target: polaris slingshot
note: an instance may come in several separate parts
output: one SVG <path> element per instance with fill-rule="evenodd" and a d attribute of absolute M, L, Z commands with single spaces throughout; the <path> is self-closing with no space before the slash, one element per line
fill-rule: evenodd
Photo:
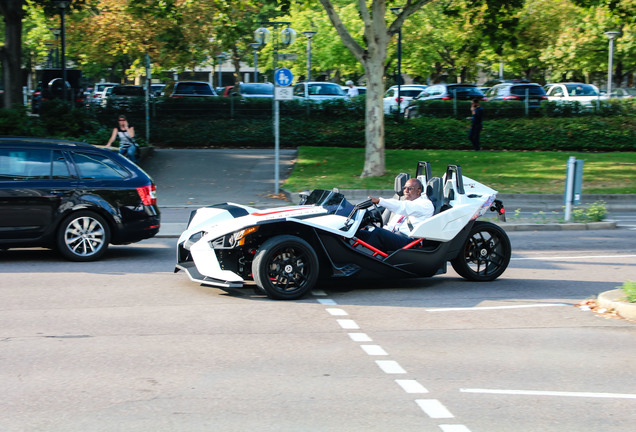
<path fill-rule="evenodd" d="M 511 254 L 510 241 L 504 230 L 494 223 L 475 220 L 489 210 L 496 212 L 501 220 L 505 220 L 505 211 L 502 202 L 495 199 L 498 192 L 463 175 L 459 165 L 449 165 L 443 177 L 432 177 L 428 162 L 418 162 L 415 175 L 422 182 L 435 209 L 433 216 L 413 226 L 410 235 L 413 241 L 398 251 L 380 250 L 358 239 L 355 234 L 361 229 L 374 229 L 389 218 L 369 200 L 352 206 L 339 191 L 316 190 L 302 194 L 300 205 L 261 210 L 240 204 L 224 203 L 201 208 L 192 212 L 188 226 L 178 240 L 176 272 L 183 269 L 193 281 L 206 285 L 225 288 L 240 288 L 248 280 L 254 280 L 256 291 L 275 299 L 297 299 L 303 297 L 327 278 L 416 278 L 445 273 L 449 261 L 458 274 L 471 281 L 493 281 L 507 269 Z M 396 177 L 394 188 L 399 197 L 410 174 L 403 173 Z"/>

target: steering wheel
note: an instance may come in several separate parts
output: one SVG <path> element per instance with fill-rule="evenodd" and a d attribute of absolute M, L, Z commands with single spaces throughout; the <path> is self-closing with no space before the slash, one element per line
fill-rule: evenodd
<path fill-rule="evenodd" d="M 378 207 L 375 204 L 371 203 L 371 205 L 365 209 L 367 210 L 364 216 L 360 226 L 362 227 L 366 226 L 373 225 L 377 227 L 383 227 L 383 222 L 382 213 Z"/>

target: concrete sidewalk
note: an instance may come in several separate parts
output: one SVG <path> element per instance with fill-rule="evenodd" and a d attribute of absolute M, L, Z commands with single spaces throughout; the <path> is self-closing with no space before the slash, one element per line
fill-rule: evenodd
<path fill-rule="evenodd" d="M 279 207 L 298 203 L 299 195 L 280 189 L 278 195 L 274 194 L 275 158 L 274 149 L 156 149 L 142 162 L 142 168 L 152 176 L 158 188 L 158 201 L 162 214 L 162 225 L 158 237 L 178 237 L 185 228 L 191 211 L 200 207 L 217 203 L 232 202 L 263 208 Z M 540 212 L 562 212 L 563 195 L 499 194 L 498 198 L 502 200 L 510 218 L 518 210 L 525 213 Z M 616 222 L 603 222 L 595 224 L 551 224 L 519 220 L 502 224 L 506 230 L 562 230 L 615 228 Z M 584 195 L 583 204 L 605 201 L 608 211 L 636 211 L 636 194 L 626 195 Z M 357 203 L 371 196 L 393 196 L 393 190 L 341 190 L 350 202 Z M 296 157 L 296 150 L 279 150 L 279 177 L 281 181 L 289 175 Z"/>

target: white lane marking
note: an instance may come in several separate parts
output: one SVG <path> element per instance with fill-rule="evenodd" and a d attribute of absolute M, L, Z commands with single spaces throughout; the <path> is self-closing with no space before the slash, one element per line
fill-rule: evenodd
<path fill-rule="evenodd" d="M 341 328 L 346 329 L 358 329 L 360 328 L 354 320 L 346 319 L 338 319 L 337 321 Z"/>
<path fill-rule="evenodd" d="M 470 429 L 463 425 L 439 425 L 441 430 L 444 432 L 470 432 Z"/>
<path fill-rule="evenodd" d="M 539 391 L 517 390 L 507 390 L 485 389 L 460 389 L 460 392 L 469 393 L 494 394 L 517 395 L 544 396 L 575 397 L 600 398 L 631 399 L 636 399 L 636 394 L 604 393 L 582 392 L 550 391 Z"/>
<path fill-rule="evenodd" d="M 360 345 L 360 346 L 368 355 L 375 356 L 385 356 L 389 354 L 381 347 L 382 346 L 377 345 Z"/>
<path fill-rule="evenodd" d="M 326 311 L 332 315 L 333 316 L 347 316 L 348 314 L 347 312 L 342 309 L 338 308 L 326 308 Z"/>
<path fill-rule="evenodd" d="M 337 304 L 334 300 L 330 299 L 317 299 L 317 300 L 320 304 L 327 305 L 337 305 Z"/>
<path fill-rule="evenodd" d="M 349 336 L 353 341 L 358 342 L 371 342 L 373 338 L 369 337 L 366 333 L 349 333 Z"/>
<path fill-rule="evenodd" d="M 376 360 L 376 364 L 387 374 L 405 374 L 406 372 L 396 361 L 388 360 Z"/>
<path fill-rule="evenodd" d="M 415 380 L 404 380 L 396 379 L 395 382 L 400 385 L 405 392 L 411 394 L 424 393 L 428 393 L 428 390 L 418 382 Z"/>
<path fill-rule="evenodd" d="M 572 306 L 567 304 L 559 303 L 553 304 L 541 304 L 525 305 L 503 306 L 479 307 L 465 307 L 447 308 L 443 308 L 425 309 L 429 312 L 452 311 L 475 310 L 489 310 L 508 309 L 527 308 L 544 307 L 567 306 Z"/>
<path fill-rule="evenodd" d="M 558 260 L 581 259 L 586 259 L 619 258 L 631 258 L 636 257 L 636 255 L 611 255 L 593 256 L 567 256 L 545 257 L 523 257 L 511 258 L 511 260 L 543 260 L 547 261 L 552 260 Z"/>
<path fill-rule="evenodd" d="M 322 290 L 316 289 L 311 291 L 312 295 L 317 296 L 324 296 L 328 295 Z"/>
<path fill-rule="evenodd" d="M 429 417 L 434 418 L 454 418 L 454 417 L 443 404 L 439 401 L 435 399 L 418 399 L 414 401 L 420 406 L 420 407 Z"/>

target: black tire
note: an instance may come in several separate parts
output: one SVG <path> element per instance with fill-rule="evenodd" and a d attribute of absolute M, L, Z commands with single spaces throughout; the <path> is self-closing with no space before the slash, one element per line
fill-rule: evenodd
<path fill-rule="evenodd" d="M 82 262 L 98 260 L 103 256 L 107 249 L 110 241 L 110 228 L 106 221 L 96 213 L 89 211 L 79 211 L 70 215 L 63 220 L 57 232 L 57 245 L 58 249 L 63 256 L 69 260 Z"/>
<path fill-rule="evenodd" d="M 272 299 L 286 300 L 299 299 L 308 294 L 315 285 L 319 274 L 319 265 L 317 255 L 311 246 L 304 240 L 295 236 L 287 235 L 280 235 L 266 240 L 258 250 L 252 264 L 252 271 L 255 283 L 260 288 Z"/>
<path fill-rule="evenodd" d="M 511 246 L 510 241 L 505 231 L 497 225 L 489 222 L 478 221 L 474 223 L 466 240 L 460 252 L 451 262 L 453 268 L 458 274 L 466 279 L 473 281 L 492 281 L 499 277 L 506 269 L 509 263 L 511 255 Z"/>

